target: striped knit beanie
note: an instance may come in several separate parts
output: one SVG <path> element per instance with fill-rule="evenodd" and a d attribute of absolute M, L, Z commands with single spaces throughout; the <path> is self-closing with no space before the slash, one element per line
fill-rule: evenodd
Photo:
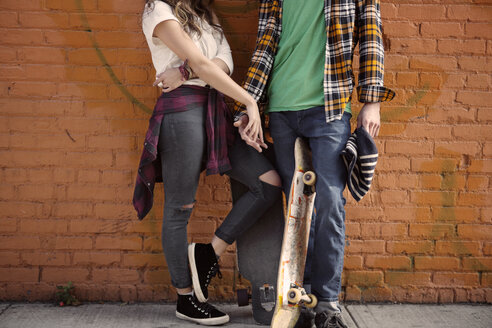
<path fill-rule="evenodd" d="M 350 193 L 356 201 L 360 201 L 365 196 L 369 190 L 371 185 L 378 157 L 378 151 L 375 142 L 363 126 L 355 130 L 353 134 L 349 138 L 346 146 L 342 153 L 342 157 L 348 170 L 347 182 Z"/>

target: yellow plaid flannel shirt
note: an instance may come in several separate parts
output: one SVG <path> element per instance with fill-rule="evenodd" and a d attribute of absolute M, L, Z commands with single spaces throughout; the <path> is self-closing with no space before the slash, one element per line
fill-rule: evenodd
<path fill-rule="evenodd" d="M 346 104 L 350 101 L 355 83 L 352 68 L 352 62 L 355 48 L 359 43 L 359 58 L 360 62 L 357 92 L 359 101 L 365 103 L 389 101 L 395 96 L 394 92 L 384 86 L 384 53 L 379 0 L 325 0 L 324 10 L 327 35 L 325 55 L 324 80 L 324 90 L 326 121 L 329 122 L 342 117 Z M 267 83 L 272 68 L 281 34 L 282 0 L 260 0 L 257 42 L 243 86 L 258 102 L 265 103 Z M 235 106 L 236 115 L 240 115 L 246 111 L 244 106 L 236 101 Z"/>

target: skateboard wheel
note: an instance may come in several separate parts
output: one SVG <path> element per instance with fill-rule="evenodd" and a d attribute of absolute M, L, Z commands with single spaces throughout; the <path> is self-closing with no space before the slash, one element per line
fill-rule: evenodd
<path fill-rule="evenodd" d="M 248 290 L 246 289 L 237 289 L 236 294 L 237 292 L 237 298 L 238 306 L 245 306 L 249 305 L 249 297 Z"/>
<path fill-rule="evenodd" d="M 288 291 L 287 296 L 288 302 L 291 304 L 297 304 L 300 302 L 302 295 L 302 294 L 300 290 L 295 288 L 292 288 Z"/>
<path fill-rule="evenodd" d="M 309 186 L 314 185 L 316 181 L 316 175 L 315 173 L 311 171 L 306 171 L 308 172 L 304 173 L 303 178 L 302 177 L 304 184 L 305 184 Z"/>
<path fill-rule="evenodd" d="M 312 308 L 316 307 L 318 300 L 317 302 L 317 298 L 316 296 L 312 294 L 308 294 L 308 295 L 311 300 L 311 302 L 305 302 L 305 306 L 308 308 Z"/>

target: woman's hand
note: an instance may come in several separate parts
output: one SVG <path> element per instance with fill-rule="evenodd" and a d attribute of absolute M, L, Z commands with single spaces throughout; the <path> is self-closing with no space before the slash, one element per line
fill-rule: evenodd
<path fill-rule="evenodd" d="M 263 130 L 262 132 L 260 117 L 256 108 L 257 115 L 257 119 L 255 118 L 254 120 L 258 120 L 259 126 L 257 127 L 259 132 L 258 134 L 251 133 L 255 127 L 255 123 L 251 122 L 254 121 L 249 119 L 249 114 L 241 116 L 239 120 L 234 123 L 234 126 L 238 128 L 238 131 L 242 139 L 250 146 L 254 148 L 259 152 L 262 152 L 262 148 L 268 149 L 267 145 L 263 139 Z"/>
<path fill-rule="evenodd" d="M 163 92 L 167 93 L 174 90 L 182 85 L 184 81 L 179 68 L 171 68 L 157 75 L 153 86 L 158 86 L 162 88 Z"/>

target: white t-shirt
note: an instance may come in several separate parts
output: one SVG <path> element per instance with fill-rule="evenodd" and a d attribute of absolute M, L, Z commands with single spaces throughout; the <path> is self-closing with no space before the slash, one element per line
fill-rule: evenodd
<path fill-rule="evenodd" d="M 174 20 L 179 22 L 173 13 L 172 9 L 168 4 L 161 1 L 154 1 L 152 6 L 146 6 L 143 14 L 142 23 L 143 31 L 145 36 L 151 53 L 153 64 L 157 74 L 164 72 L 166 69 L 180 67 L 184 62 L 174 53 L 158 38 L 153 36 L 154 29 L 160 23 L 167 20 Z M 191 37 L 195 44 L 208 59 L 218 58 L 225 62 L 229 69 L 231 75 L 233 70 L 233 62 L 230 47 L 225 37 L 221 35 L 216 31 L 206 22 L 202 20 L 201 25 L 202 36 L 193 35 Z M 187 85 L 194 85 L 205 86 L 207 83 L 199 79 L 193 79 L 183 83 Z"/>

